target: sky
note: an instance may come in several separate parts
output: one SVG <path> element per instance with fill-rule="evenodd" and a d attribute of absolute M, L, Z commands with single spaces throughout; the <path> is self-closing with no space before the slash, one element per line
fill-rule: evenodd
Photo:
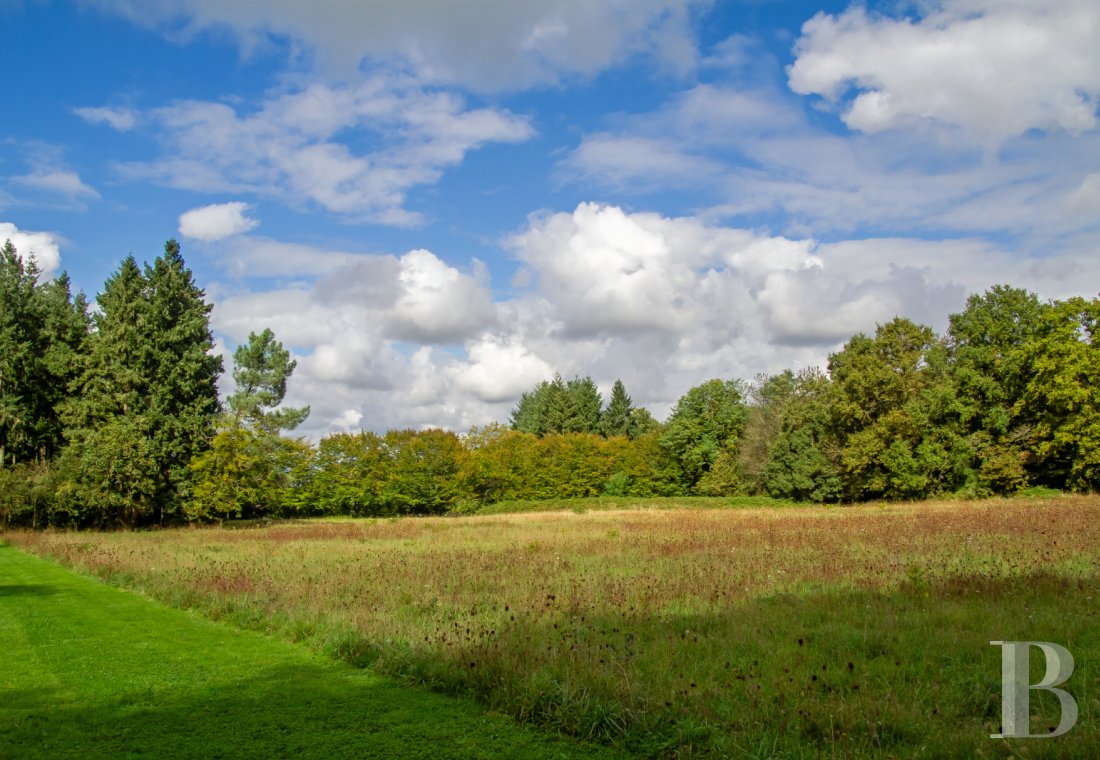
<path fill-rule="evenodd" d="M 459 431 L 507 418 L 521 393 L 553 375 L 592 377 L 606 396 L 616 378 L 660 419 L 690 387 L 712 378 L 733 379 L 821 365 L 854 334 L 901 315 L 943 331 L 969 295 L 1006 282 L 1050 299 L 1100 294 L 1100 4 L 1094 0 L 951 0 L 857 4 L 776 0 L 310 0 L 0 0 L 5 41 L 0 138 L 0 236 L 36 258 L 48 277 L 65 271 L 92 299 L 127 254 L 150 263 L 174 237 L 212 306 L 212 327 L 229 370 L 233 348 L 268 326 L 298 361 L 286 401 L 312 407 L 301 434 L 436 426 Z"/>

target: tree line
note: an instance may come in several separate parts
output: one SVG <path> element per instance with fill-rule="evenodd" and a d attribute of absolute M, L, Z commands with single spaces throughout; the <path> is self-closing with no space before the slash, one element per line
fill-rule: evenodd
<path fill-rule="evenodd" d="M 8 242 L 0 256 L 0 524 L 87 526 L 145 525 L 179 521 L 273 516 L 434 514 L 469 510 L 502 500 L 598 496 L 761 495 L 797 501 L 830 502 L 1008 494 L 1034 487 L 1087 491 L 1100 488 L 1100 300 L 1080 298 L 1043 302 L 1027 290 L 1001 285 L 970 298 L 942 335 L 901 316 L 879 326 L 873 335 L 856 334 L 823 367 L 740 380 L 710 380 L 686 391 L 663 422 L 635 404 L 619 380 L 605 403 L 591 377 L 546 379 L 520 397 L 508 420 L 458 434 L 441 430 L 340 433 L 310 443 L 288 435 L 310 412 L 281 405 L 295 363 L 269 329 L 255 334 L 233 354 L 235 392 L 222 403 L 216 385 L 223 368 L 209 325 L 210 308 L 173 240 L 153 263 L 140 268 L 131 255 L 107 281 L 93 311 L 64 275 L 44 282 L 31 256 L 25 262 Z"/>

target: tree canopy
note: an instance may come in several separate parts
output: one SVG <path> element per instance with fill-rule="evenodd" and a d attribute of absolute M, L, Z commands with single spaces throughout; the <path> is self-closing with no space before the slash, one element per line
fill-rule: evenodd
<path fill-rule="evenodd" d="M 824 502 L 1011 494 L 1032 486 L 1087 491 L 1100 487 L 1100 298 L 1044 302 L 1025 290 L 1000 285 L 970 297 L 943 335 L 901 316 L 852 337 L 820 367 L 759 376 L 752 382 L 715 378 L 685 391 L 662 424 L 631 398 L 622 379 L 614 379 L 606 406 L 592 377 L 556 375 L 522 394 L 506 423 L 492 423 L 461 435 L 439 429 L 342 432 L 312 442 L 289 435 L 307 418 L 310 409 L 283 406 L 296 361 L 269 328 L 253 333 L 233 353 L 233 389 L 222 407 L 216 385 L 223 368 L 210 330 L 210 307 L 172 239 L 150 266 L 126 256 L 107 280 L 92 311 L 64 274 L 45 281 L 30 254 L 23 258 L 9 242 L 0 249 L 0 525 L 104 526 L 268 516 L 433 514 L 471 509 L 498 501 L 598 496 L 763 495 L 787 500 Z"/>

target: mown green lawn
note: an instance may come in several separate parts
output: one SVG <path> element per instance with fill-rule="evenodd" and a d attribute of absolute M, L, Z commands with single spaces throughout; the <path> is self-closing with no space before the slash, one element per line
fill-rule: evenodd
<path fill-rule="evenodd" d="M 294 645 L 206 620 L 195 614 L 167 608 L 138 595 L 107 586 L 11 547 L 0 545 L 0 758 L 82 758 L 138 756 L 153 758 L 317 757 L 328 758 L 547 758 L 616 757 L 616 753 L 526 729 L 468 702 L 405 687 L 369 671 L 356 669 Z"/>

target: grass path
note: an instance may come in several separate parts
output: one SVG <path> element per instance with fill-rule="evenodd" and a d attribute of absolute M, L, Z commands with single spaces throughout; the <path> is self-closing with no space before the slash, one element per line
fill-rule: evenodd
<path fill-rule="evenodd" d="M 610 751 L 530 731 L 501 716 L 489 715 L 472 703 L 405 687 L 367 671 L 357 670 L 297 646 L 222 625 L 97 582 L 10 547 L 0 546 L 0 758 L 192 757 L 213 758 L 247 757 L 558 758 L 615 757 Z"/>

